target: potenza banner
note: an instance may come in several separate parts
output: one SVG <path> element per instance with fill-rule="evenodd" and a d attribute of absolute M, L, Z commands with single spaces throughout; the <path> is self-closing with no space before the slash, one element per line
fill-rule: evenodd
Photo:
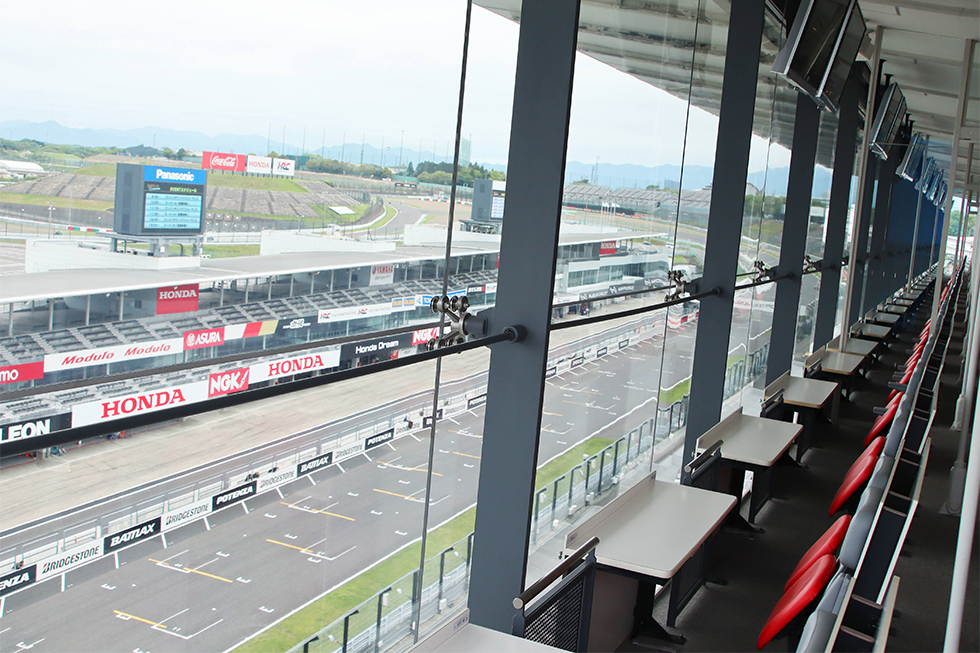
<path fill-rule="evenodd" d="M 269 157 L 261 157 L 248 154 L 246 164 L 246 172 L 257 174 L 264 174 L 268 175 L 272 174 L 272 165 L 273 159 Z"/>
<path fill-rule="evenodd" d="M 218 170 L 236 172 L 243 172 L 246 168 L 246 155 L 217 152 L 203 151 L 202 166 L 205 170 Z"/>
<path fill-rule="evenodd" d="M 28 567 L 23 567 L 13 572 L 0 577 L 0 596 L 4 595 L 23 588 L 35 582 L 37 578 L 37 565 L 32 565 Z"/>

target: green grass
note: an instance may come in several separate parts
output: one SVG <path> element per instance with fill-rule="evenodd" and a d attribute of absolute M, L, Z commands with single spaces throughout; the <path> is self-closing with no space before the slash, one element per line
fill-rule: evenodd
<path fill-rule="evenodd" d="M 38 195 L 14 193 L 0 192 L 0 202 L 5 202 L 29 205 L 45 206 L 49 203 L 58 208 L 70 208 L 83 209 L 104 210 L 113 206 L 112 202 L 66 198 Z M 67 222 L 67 213 L 63 216 L 56 212 L 53 217 Z"/>
<path fill-rule="evenodd" d="M 258 256 L 260 253 L 260 244 L 234 244 L 230 245 L 204 245 L 204 253 L 211 256 L 211 258 L 226 258 L 246 256 Z"/>
<path fill-rule="evenodd" d="M 325 219 L 324 224 L 328 224 L 345 225 L 355 223 L 360 220 L 372 205 L 370 204 L 363 204 L 350 207 L 354 212 L 353 214 L 341 215 L 334 213 L 329 207 L 325 207 L 321 205 L 311 205 L 312 208 Z M 307 219 L 313 227 L 320 227 L 316 220 Z"/>
<path fill-rule="evenodd" d="M 291 180 L 282 178 L 261 176 L 252 177 L 235 174 L 209 173 L 207 181 L 208 185 L 214 187 L 236 188 L 253 190 L 308 193 L 306 189 Z"/>
<path fill-rule="evenodd" d="M 659 398 L 659 407 L 665 408 L 679 400 L 690 391 L 690 379 L 686 379 L 672 388 L 660 391 Z"/>
<path fill-rule="evenodd" d="M 394 579 L 398 579 L 418 568 L 422 542 L 415 542 L 373 567 L 361 573 L 346 583 L 254 638 L 235 649 L 239 653 L 266 653 L 274 651 L 284 651 L 301 642 L 325 626 L 341 618 L 367 599 L 390 586 Z M 467 536 L 473 529 L 475 518 L 475 506 L 429 534 L 427 545 L 430 558 Z M 430 570 L 433 566 L 431 560 L 427 565 Z"/>
<path fill-rule="evenodd" d="M 538 468 L 535 479 L 535 489 L 538 490 L 551 484 L 560 476 L 568 473 L 570 469 L 583 462 L 583 455 L 592 456 L 613 443 L 613 440 L 599 437 L 592 437 L 580 443 L 563 454 Z"/>
<path fill-rule="evenodd" d="M 383 216 L 377 219 L 378 221 L 371 225 L 366 225 L 357 229 L 358 230 L 375 230 L 384 228 L 395 216 L 396 210 L 391 206 L 385 205 L 385 212 Z"/>
<path fill-rule="evenodd" d="M 95 164 L 89 165 L 76 170 L 73 174 L 114 178 L 116 175 L 116 165 L 111 163 L 99 163 Z"/>

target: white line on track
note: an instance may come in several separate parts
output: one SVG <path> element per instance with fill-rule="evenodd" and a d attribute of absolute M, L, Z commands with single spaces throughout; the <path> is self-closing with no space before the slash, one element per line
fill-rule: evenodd
<path fill-rule="evenodd" d="M 189 551 L 189 549 L 185 549 L 185 550 L 171 556 L 161 561 L 163 562 L 167 562 L 172 559 Z"/>

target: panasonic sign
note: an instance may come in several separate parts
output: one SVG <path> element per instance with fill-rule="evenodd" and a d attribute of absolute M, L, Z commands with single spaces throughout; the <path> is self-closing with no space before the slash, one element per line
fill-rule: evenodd
<path fill-rule="evenodd" d="M 142 523 L 118 533 L 105 537 L 103 546 L 105 554 L 122 547 L 157 535 L 161 533 L 161 517 Z"/>

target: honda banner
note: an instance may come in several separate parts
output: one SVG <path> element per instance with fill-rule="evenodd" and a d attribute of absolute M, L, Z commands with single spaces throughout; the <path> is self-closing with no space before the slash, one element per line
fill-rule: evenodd
<path fill-rule="evenodd" d="M 254 383 L 296 374 L 330 368 L 339 366 L 340 360 L 340 349 L 333 349 L 294 357 L 260 363 L 249 368 L 249 382 Z"/>
<path fill-rule="evenodd" d="M 44 363 L 38 362 L 6 366 L 0 367 L 0 384 L 15 383 L 39 379 L 43 377 L 44 371 Z"/>
<path fill-rule="evenodd" d="M 183 338 L 175 338 L 166 340 L 135 344 L 125 344 L 99 349 L 80 350 L 72 352 L 46 355 L 44 359 L 44 369 L 48 372 L 85 367 L 92 365 L 98 365 L 175 354 L 183 352 Z"/>
<path fill-rule="evenodd" d="M 272 173 L 272 158 L 268 157 L 262 157 L 248 154 L 246 164 L 246 172 L 251 173 L 268 175 Z"/>
<path fill-rule="evenodd" d="M 280 176 L 294 177 L 295 161 L 288 159 L 280 159 L 276 158 L 272 160 L 272 174 Z"/>
<path fill-rule="evenodd" d="M 189 284 L 157 289 L 157 296 L 156 315 L 198 311 L 199 306 L 199 284 Z"/>
<path fill-rule="evenodd" d="M 140 415 L 188 404 L 208 400 L 209 381 L 198 381 L 177 386 L 119 397 L 105 398 L 92 402 L 75 405 L 72 410 L 72 426 L 76 427 L 115 420 L 136 415 Z"/>
<path fill-rule="evenodd" d="M 600 243 L 600 255 L 603 256 L 608 255 L 615 254 L 617 250 L 615 241 L 604 241 Z"/>
<path fill-rule="evenodd" d="M 246 168 L 246 156 L 238 154 L 204 151 L 202 159 L 202 167 L 206 170 L 218 170 L 238 172 L 243 172 Z"/>

